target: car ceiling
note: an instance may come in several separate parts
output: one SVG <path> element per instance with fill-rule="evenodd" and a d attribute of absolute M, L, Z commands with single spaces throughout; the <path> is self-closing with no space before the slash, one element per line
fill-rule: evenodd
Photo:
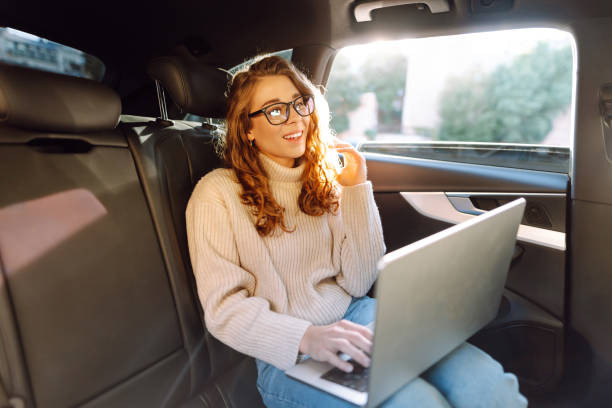
<path fill-rule="evenodd" d="M 135 83 L 146 81 L 145 69 L 146 61 L 155 56 L 176 52 L 181 44 L 206 63 L 226 68 L 231 67 L 256 54 L 310 45 L 326 46 L 336 50 L 347 45 L 385 39 L 434 36 L 509 28 L 543 26 L 563 27 L 569 20 L 612 16 L 612 2 L 605 0 L 576 1 L 572 0 L 514 0 L 512 11 L 473 13 L 472 3 L 479 0 L 450 0 L 451 13 L 434 14 L 413 6 L 395 7 L 374 11 L 372 22 L 356 23 L 352 15 L 353 6 L 361 1 L 346 0 L 254 1 L 220 1 L 186 0 L 139 2 L 111 0 L 96 3 L 70 0 L 5 0 L 0 3 L 0 25 L 11 27 L 61 43 L 92 54 L 102 59 L 115 78 L 121 77 Z M 118 80 L 106 80 L 117 85 Z"/>
<path fill-rule="evenodd" d="M 291 48 L 302 45 L 321 44 L 335 48 L 358 42 L 365 42 L 385 37 L 427 36 L 458 32 L 485 30 L 506 24 L 517 26 L 539 23 L 546 25 L 563 24 L 564 19 L 603 17 L 612 15 L 612 3 L 607 0 L 592 1 L 558 0 L 515 0 L 514 11 L 472 15 L 469 0 L 450 1 L 454 12 L 437 15 L 411 7 L 395 7 L 377 11 L 371 23 L 354 23 L 351 11 L 355 2 L 351 0 L 249 1 L 222 1 L 184 0 L 137 2 L 111 0 L 102 2 L 19 0 L 0 1 L 0 24 L 38 35 L 94 54 L 109 64 L 138 65 L 152 56 L 171 51 L 177 44 L 188 42 L 209 61 L 229 67 L 256 53 Z"/>
<path fill-rule="evenodd" d="M 185 0 L 141 2 L 112 0 L 103 2 L 65 1 L 9 1 L 0 2 L 0 24 L 25 31 L 96 55 L 108 64 L 125 67 L 141 65 L 153 56 L 169 52 L 178 44 L 188 43 L 209 61 L 227 67 L 240 62 L 247 56 L 264 51 L 284 49 L 307 43 L 330 44 L 329 4 L 324 1 L 311 0 L 292 2 L 272 0 L 264 2 L 208 1 Z"/>

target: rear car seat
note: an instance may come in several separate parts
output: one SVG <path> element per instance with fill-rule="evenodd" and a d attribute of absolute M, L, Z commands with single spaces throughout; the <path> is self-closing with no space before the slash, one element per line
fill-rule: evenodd
<path fill-rule="evenodd" d="M 164 252 L 175 270 L 180 271 L 190 286 L 203 327 L 203 312 L 198 298 L 188 250 L 185 220 L 185 210 L 193 189 L 202 176 L 223 164 L 215 152 L 215 127 L 205 124 L 198 126 L 192 122 L 174 121 L 166 124 L 147 122 L 148 118 L 123 115 L 119 126 L 124 129 L 147 195 L 150 199 L 153 216 L 158 227 Z M 229 78 L 226 73 L 215 68 L 199 63 L 196 59 L 176 56 L 158 57 L 150 62 L 147 70 L 152 79 L 157 80 L 182 111 L 208 118 L 222 118 L 225 114 L 225 92 Z M 226 404 L 237 407 L 264 407 L 255 386 L 257 375 L 254 360 L 226 346 L 207 332 L 205 336 L 212 379 L 216 378 L 219 392 Z"/>
<path fill-rule="evenodd" d="M 261 400 L 239 396 L 244 378 L 235 378 L 233 370 L 242 370 L 243 360 L 233 361 L 227 371 L 213 373 L 209 359 L 210 351 L 187 274 L 178 265 L 183 262 L 170 246 L 177 237 L 159 235 L 164 230 L 156 209 L 172 208 L 171 197 L 153 197 L 141 164 L 155 159 L 143 155 L 135 157 L 136 149 L 129 149 L 125 132 L 116 128 L 121 109 L 120 99 L 111 89 L 92 81 L 0 64 L 0 286 L 0 383 L 8 396 L 24 402 L 26 407 L 183 407 L 258 406 Z M 166 168 L 174 168 L 171 156 L 162 154 Z M 158 134 L 152 133 L 151 142 L 158 139 Z M 251 391 L 255 384 L 246 383 Z M 164 177 L 171 173 L 160 171 Z"/>

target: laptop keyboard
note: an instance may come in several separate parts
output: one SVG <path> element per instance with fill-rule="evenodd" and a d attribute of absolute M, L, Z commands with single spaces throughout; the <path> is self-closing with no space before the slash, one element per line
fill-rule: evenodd
<path fill-rule="evenodd" d="M 349 373 L 343 371 L 337 368 L 333 368 L 321 376 L 321 378 L 325 379 L 361 392 L 367 391 L 369 371 L 369 367 L 364 367 L 352 359 L 347 361 L 353 365 L 353 371 Z"/>

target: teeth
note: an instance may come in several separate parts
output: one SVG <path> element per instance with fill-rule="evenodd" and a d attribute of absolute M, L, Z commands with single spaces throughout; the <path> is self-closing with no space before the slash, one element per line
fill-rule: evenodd
<path fill-rule="evenodd" d="M 284 136 L 283 138 L 286 139 L 296 139 L 300 137 L 302 132 L 298 132 L 296 133 Z"/>

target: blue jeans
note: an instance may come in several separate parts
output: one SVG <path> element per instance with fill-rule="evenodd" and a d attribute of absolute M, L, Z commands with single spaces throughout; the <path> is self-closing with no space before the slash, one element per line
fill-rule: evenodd
<path fill-rule="evenodd" d="M 501 365 L 484 352 L 465 342 L 425 372 L 398 391 L 381 405 L 386 408 L 397 407 L 415 407 L 419 408 L 440 407 L 471 408 L 504 408 L 527 407 L 527 400 L 519 393 L 517 378 L 512 374 L 504 372 Z M 286 407 L 297 408 L 314 407 L 321 408 L 354 407 L 351 403 L 287 377 L 283 371 L 260 360 L 256 360 L 258 372 L 257 387 L 267 408 Z M 353 299 L 343 318 L 364 325 L 375 320 L 376 300 L 368 297 Z"/>

